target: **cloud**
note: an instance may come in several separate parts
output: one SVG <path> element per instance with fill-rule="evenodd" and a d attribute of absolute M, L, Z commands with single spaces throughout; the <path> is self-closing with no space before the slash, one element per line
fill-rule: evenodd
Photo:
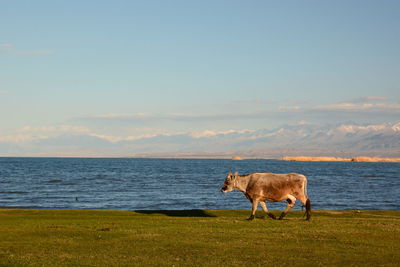
<path fill-rule="evenodd" d="M 16 46 L 14 44 L 6 43 L 2 43 L 1 45 L 0 43 L 0 47 L 10 48 Z"/>
<path fill-rule="evenodd" d="M 152 138 L 158 136 L 169 136 L 178 134 L 182 133 L 171 133 L 165 130 L 148 128 L 144 129 L 134 129 L 134 132 L 152 132 L 152 133 L 133 135 L 119 136 L 107 134 L 96 132 L 89 128 L 84 126 L 68 125 L 46 126 L 34 127 L 36 126 L 29 126 L 28 125 L 17 129 L 13 135 L 0 136 L 0 142 L 5 142 L 17 144 L 18 143 L 24 143 L 31 142 L 37 140 L 43 140 L 47 139 L 51 140 L 56 139 L 63 136 L 81 136 L 94 137 L 103 140 L 107 142 L 114 143 L 138 140 L 143 139 Z"/>
<path fill-rule="evenodd" d="M 19 133 L 69 133 L 73 134 L 88 133 L 90 132 L 89 128 L 83 126 L 65 125 L 59 125 L 57 126 L 44 126 L 40 127 L 26 126 L 22 127 L 16 131 Z"/>
<path fill-rule="evenodd" d="M 342 103 L 352 103 L 356 104 L 363 103 L 369 103 L 374 102 L 372 103 L 381 102 L 385 102 L 389 99 L 387 97 L 381 96 L 364 96 L 362 97 L 351 99 L 347 101 L 343 101 Z"/>
<path fill-rule="evenodd" d="M 297 112 L 316 111 L 345 112 L 350 112 L 354 111 L 367 113 L 372 112 L 380 113 L 383 112 L 400 112 L 400 103 L 396 103 L 390 102 L 388 98 L 383 96 L 364 96 L 362 97 L 356 98 L 332 104 L 317 105 L 297 106 L 280 106 L 278 109 L 279 112 Z"/>
<path fill-rule="evenodd" d="M 323 105 L 311 108 L 311 110 L 317 110 L 324 111 L 322 110 L 333 111 L 348 111 L 381 112 L 389 112 L 387 111 L 396 112 L 400 112 L 400 104 L 378 103 L 341 103 L 337 104 Z"/>
<path fill-rule="evenodd" d="M 216 136 L 222 136 L 235 134 L 239 135 L 254 132 L 251 130 L 229 130 L 219 131 L 215 130 L 193 131 L 170 131 L 163 129 L 154 129 L 148 128 L 144 129 L 138 129 L 141 131 L 135 131 L 137 134 L 132 135 L 132 133 L 124 135 L 119 135 L 105 134 L 100 131 L 96 132 L 84 126 L 66 125 L 59 125 L 55 126 L 42 126 L 38 127 L 30 126 L 25 126 L 18 129 L 12 134 L 4 136 L 0 136 L 0 142 L 14 144 L 26 145 L 30 143 L 38 143 L 55 144 L 59 141 L 61 146 L 62 140 L 77 140 L 80 138 L 97 138 L 92 140 L 102 140 L 109 144 L 128 143 L 143 140 L 148 140 L 156 138 L 160 139 L 167 138 L 186 137 L 194 139 L 204 138 L 208 138 Z"/>
<path fill-rule="evenodd" d="M 54 54 L 54 51 L 49 49 L 42 49 L 38 50 L 31 50 L 17 51 L 16 55 L 21 56 L 36 56 L 47 55 Z"/>
<path fill-rule="evenodd" d="M 304 109 L 303 107 L 299 106 L 280 106 L 278 109 L 278 111 L 282 112 L 289 111 L 289 112 L 292 111 L 298 111 Z"/>
<path fill-rule="evenodd" d="M 16 48 L 16 45 L 9 43 L 2 43 L 4 44 L 0 44 L 0 54 L 4 54 L 16 56 L 27 57 L 35 56 L 48 55 L 52 54 L 55 52 L 53 50 L 47 49 L 25 50 Z"/>
<path fill-rule="evenodd" d="M 111 143 L 126 142 L 133 141 L 137 140 L 144 139 L 152 138 L 158 136 L 169 136 L 169 134 L 151 134 L 132 136 L 116 136 L 93 133 L 90 133 L 89 136 L 96 137 L 107 141 Z"/>
<path fill-rule="evenodd" d="M 233 101 L 223 104 L 230 107 L 232 107 L 232 105 L 263 105 L 268 104 L 268 105 L 277 103 L 277 101 L 273 100 L 267 100 L 260 98 L 255 98 L 253 99 L 245 99 Z"/>
<path fill-rule="evenodd" d="M 265 113 L 241 113 L 219 114 L 185 114 L 181 113 L 161 114 L 155 114 L 137 113 L 135 114 L 106 114 L 76 118 L 75 120 L 80 121 L 102 121 L 125 122 L 127 123 L 144 122 L 171 121 L 180 122 L 212 121 L 231 120 L 246 119 L 259 118 L 265 116 Z"/>
<path fill-rule="evenodd" d="M 216 136 L 221 136 L 235 134 L 241 135 L 251 133 L 255 130 L 243 129 L 245 130 L 234 130 L 218 131 L 210 130 L 198 131 L 176 132 L 170 132 L 166 131 L 150 134 L 131 135 L 125 136 L 117 136 L 107 135 L 95 133 L 88 133 L 89 136 L 96 137 L 107 141 L 112 143 L 125 142 L 136 141 L 144 139 L 149 139 L 159 137 L 187 136 L 194 139 L 203 138 L 208 138 Z"/>
<path fill-rule="evenodd" d="M 301 126 L 306 125 L 312 125 L 312 123 L 308 121 L 304 120 L 301 120 L 296 123 L 296 124 Z"/>
<path fill-rule="evenodd" d="M 278 107 L 278 112 L 317 111 L 378 111 L 376 112 L 386 111 L 390 110 L 391 111 L 400 109 L 400 103 L 395 103 L 387 97 L 383 96 L 363 96 L 361 97 L 355 98 L 343 101 L 338 103 L 319 105 L 311 105 L 308 103 L 304 103 L 305 105 L 285 105 Z"/>
<path fill-rule="evenodd" d="M 119 142 L 124 140 L 124 138 L 114 136 L 99 134 L 94 133 L 90 133 L 89 136 L 96 137 L 107 141 L 113 143 Z"/>
<path fill-rule="evenodd" d="M 348 101 L 330 104 L 295 106 L 288 105 L 280 107 L 273 111 L 268 113 L 271 119 L 277 121 L 282 121 L 286 123 L 294 123 L 303 120 L 313 123 L 321 124 L 326 123 L 354 122 L 361 123 L 385 123 L 398 120 L 400 116 L 400 103 L 396 103 L 384 97 L 364 97 Z"/>
<path fill-rule="evenodd" d="M 205 130 L 200 132 L 196 132 L 194 131 L 187 134 L 193 138 L 204 138 L 216 136 L 221 135 L 238 134 L 242 134 L 254 132 L 254 130 L 245 129 L 240 131 L 234 130 L 221 131 Z"/>
<path fill-rule="evenodd" d="M 102 129 L 106 124 L 109 129 L 118 129 L 119 127 L 132 128 L 144 127 L 149 129 L 158 128 L 168 129 L 170 131 L 190 131 L 195 130 L 199 131 L 203 128 L 214 128 L 220 131 L 224 128 L 245 128 L 258 129 L 266 126 L 273 127 L 287 123 L 296 123 L 300 121 L 310 123 L 336 123 L 346 121 L 352 121 L 362 123 L 382 123 L 397 120 L 400 114 L 400 103 L 393 103 L 388 101 L 386 97 L 362 97 L 358 100 L 320 105 L 305 105 L 267 106 L 263 109 L 249 111 L 232 110 L 232 113 L 215 113 L 211 114 L 203 113 L 198 113 L 194 114 L 186 113 L 153 114 L 149 113 L 120 114 L 112 113 L 76 118 L 72 120 L 75 123 L 86 125 L 91 125 L 92 128 Z M 207 135 L 211 135 L 211 133 L 202 133 L 197 136 Z M 153 133 L 150 129 L 146 134 Z"/>
<path fill-rule="evenodd" d="M 47 139 L 50 136 L 42 135 L 23 134 L 13 134 L 15 135 L 0 136 L 0 142 L 12 144 L 29 143 L 35 140 Z"/>
<path fill-rule="evenodd" d="M 12 134 L 7 135 L 3 136 L 0 136 L 0 142 L 12 143 L 15 144 L 24 143 L 28 143 L 37 140 L 43 140 L 52 138 L 56 136 L 67 134 L 67 135 L 90 134 L 90 130 L 86 127 L 82 126 L 64 125 L 60 125 L 56 126 L 43 126 L 39 127 L 29 126 L 24 126 L 18 129 Z"/>

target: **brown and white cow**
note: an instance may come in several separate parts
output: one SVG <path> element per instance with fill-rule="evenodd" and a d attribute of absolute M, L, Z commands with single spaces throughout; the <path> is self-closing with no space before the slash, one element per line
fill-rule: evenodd
<path fill-rule="evenodd" d="M 230 171 L 227 176 L 224 184 L 221 189 L 221 192 L 229 192 L 235 189 L 244 193 L 245 196 L 249 199 L 252 204 L 252 211 L 248 220 L 253 220 L 259 203 L 268 216 L 276 220 L 276 216 L 269 212 L 266 205 L 266 201 L 274 202 L 287 201 L 287 207 L 278 218 L 281 219 L 286 215 L 289 210 L 293 208 L 298 198 L 306 209 L 306 220 L 309 220 L 311 216 L 311 202 L 307 195 L 307 178 L 303 175 L 295 173 L 284 174 L 264 173 L 253 173 L 245 175 L 238 175 L 237 171 L 233 175 Z"/>

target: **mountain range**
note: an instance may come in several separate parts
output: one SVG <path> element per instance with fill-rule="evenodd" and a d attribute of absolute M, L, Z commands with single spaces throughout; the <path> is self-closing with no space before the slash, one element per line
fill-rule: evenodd
<path fill-rule="evenodd" d="M 141 137 L 113 138 L 91 133 L 65 133 L 50 137 L 40 137 L 21 144 L 11 144 L 0 141 L 0 156 L 80 156 L 121 157 L 226 157 L 239 156 L 247 158 L 279 158 L 285 156 L 338 156 L 342 157 L 367 156 L 400 157 L 400 122 L 375 125 L 358 125 L 354 123 L 348 123 L 321 126 L 304 123 L 296 125 L 287 125 L 274 129 L 244 130 L 231 130 L 223 132 L 212 131 L 196 132 L 188 132 L 173 134 L 161 134 Z"/>
<path fill-rule="evenodd" d="M 311 156 L 340 156 L 344 157 L 361 156 L 375 156 L 398 157 L 400 154 L 400 123 L 392 123 L 377 125 L 363 125 L 348 124 L 318 126 L 309 124 L 304 124 L 293 126 L 288 125 L 275 129 L 270 130 L 264 129 L 253 131 L 248 131 L 220 133 L 195 138 L 189 135 L 156 137 L 152 139 L 152 143 L 165 143 L 172 144 L 174 141 L 181 146 L 181 151 L 175 154 L 179 156 L 202 155 L 206 157 L 211 155 L 220 156 L 232 156 L 236 155 L 251 158 L 263 157 L 272 158 L 279 158 L 283 156 L 294 156 L 298 155 Z M 170 154 L 160 152 L 157 155 Z"/>

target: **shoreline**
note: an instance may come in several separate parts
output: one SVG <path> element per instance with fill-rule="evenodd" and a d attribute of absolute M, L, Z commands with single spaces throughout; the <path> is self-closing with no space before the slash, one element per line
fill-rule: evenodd
<path fill-rule="evenodd" d="M 261 157 L 251 156 L 194 156 L 196 155 L 188 156 L 158 156 L 153 157 L 151 156 L 145 157 L 137 156 L 139 157 L 132 156 L 110 157 L 91 157 L 79 156 L 75 157 L 67 156 L 69 157 L 55 156 L 0 156 L 0 160 L 1 158 L 32 159 L 210 159 L 221 159 L 237 161 L 248 160 L 269 160 L 292 161 L 305 161 L 316 162 L 320 161 L 333 162 L 387 162 L 396 163 L 400 162 L 400 158 L 390 157 L 371 157 L 359 156 L 348 158 L 339 157 L 331 156 L 294 156 L 272 157 L 267 157 L 259 156 Z"/>
<path fill-rule="evenodd" d="M 131 209 L 107 209 L 85 208 L 59 208 L 23 207 L 14 207 L 0 206 L 0 217 L 3 212 L 18 212 L 18 211 L 22 212 L 26 211 L 33 212 L 44 212 L 67 213 L 71 212 L 86 213 L 126 213 L 151 214 L 162 214 L 171 216 L 182 217 L 195 217 L 204 213 L 211 212 L 235 212 L 250 213 L 250 209 L 243 209 L 239 208 L 231 209 Z M 400 213 L 400 209 L 370 209 L 351 208 L 349 209 L 312 209 L 312 212 L 342 213 L 351 212 L 357 213 L 366 212 L 389 212 Z M 294 209 L 289 212 L 294 213 L 299 213 L 303 214 L 305 211 Z M 279 208 L 270 209 L 271 212 L 275 212 L 279 213 L 283 211 Z M 257 212 L 262 212 L 259 208 Z"/>
<path fill-rule="evenodd" d="M 332 157 L 315 157 L 301 156 L 298 156 L 294 157 L 283 157 L 279 160 L 286 161 L 323 161 L 344 162 L 393 162 L 400 162 L 400 158 L 390 158 L 370 157 L 354 157 L 350 158 Z"/>

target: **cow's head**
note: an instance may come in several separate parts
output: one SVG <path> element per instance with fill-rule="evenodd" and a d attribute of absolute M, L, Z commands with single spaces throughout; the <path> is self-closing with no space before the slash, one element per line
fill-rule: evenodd
<path fill-rule="evenodd" d="M 237 172 L 234 174 L 233 174 L 230 172 L 229 172 L 225 180 L 224 184 L 221 189 L 221 192 L 226 193 L 232 191 L 234 189 L 234 185 L 236 177 L 238 176 L 238 172 Z"/>

